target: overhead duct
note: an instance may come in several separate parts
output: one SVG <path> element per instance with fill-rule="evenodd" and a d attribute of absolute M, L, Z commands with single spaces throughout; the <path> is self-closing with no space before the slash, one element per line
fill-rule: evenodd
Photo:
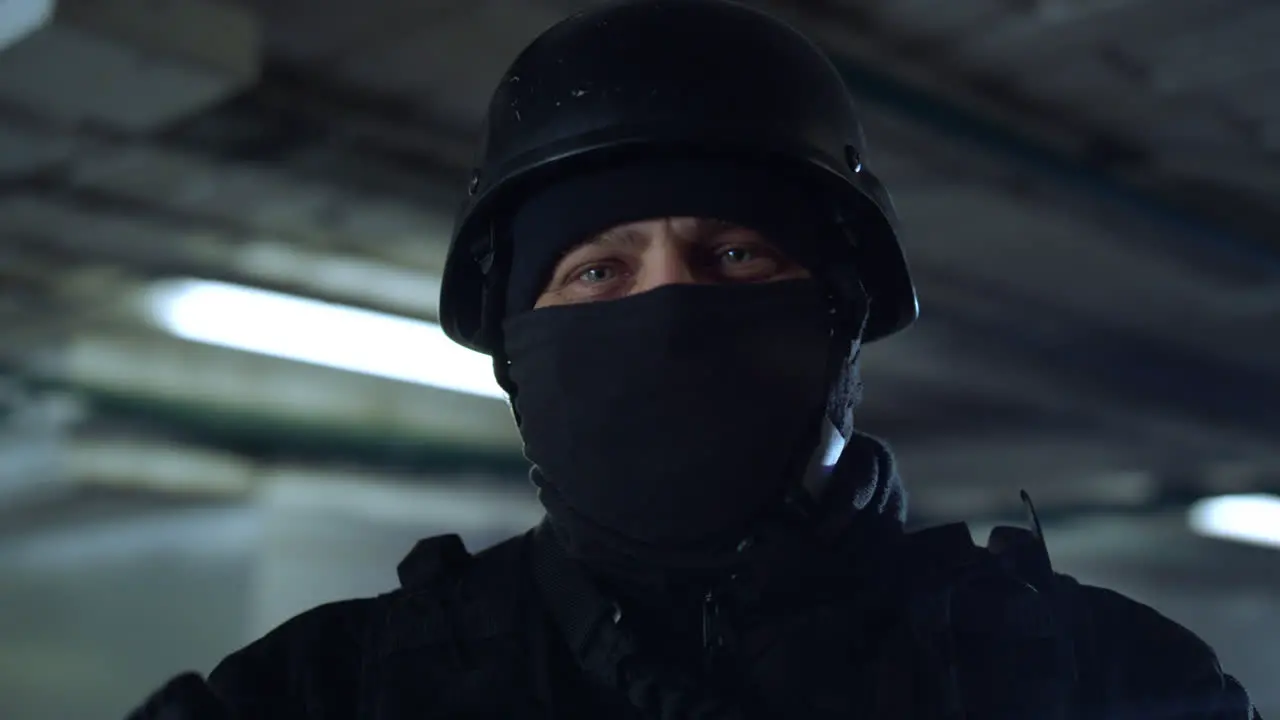
<path fill-rule="evenodd" d="M 260 500 L 273 507 L 310 513 L 358 517 L 372 522 L 399 524 L 429 523 L 471 529 L 482 529 L 498 518 L 514 530 L 536 523 L 542 512 L 531 487 L 501 473 L 428 474 L 352 468 L 315 463 L 261 462 L 234 452 L 150 436 L 88 436 L 60 438 L 54 446 L 56 454 L 46 466 L 27 468 L 21 479 L 32 486 L 45 486 L 50 496 L 88 488 L 129 493 L 144 493 L 196 501 L 219 500 Z M 7 503 L 0 496 L 0 511 L 18 503 Z"/>
<path fill-rule="evenodd" d="M 125 133 L 148 133 L 206 109 L 252 84 L 258 76 L 261 48 L 259 23 L 252 14 L 231 4 L 200 0 L 10 0 L 0 4 L 0 103 L 67 127 L 94 126 Z"/>
<path fill-rule="evenodd" d="M 90 208 L 61 199 L 29 194 L 12 194 L 0 200 L 0 235 L 23 239 L 50 254 L 70 254 L 87 262 L 126 266 L 143 277 L 156 273 L 189 273 L 402 315 L 435 317 L 440 278 L 428 265 L 418 266 L 283 240 L 280 236 L 253 232 L 237 232 L 101 208 Z M 145 160 L 140 166 L 124 162 L 108 171 L 124 183 L 136 182 L 156 168 Z M 439 234 L 423 227 L 433 216 L 420 214 L 418 246 L 435 242 Z M 388 238 L 372 230 L 351 237 L 350 245 L 372 245 Z M 186 173 L 178 169 L 154 179 L 156 184 L 178 185 Z M 0 126 L 0 176 L 7 161 L 6 129 Z M 107 188 L 107 169 L 93 183 Z M 225 186 L 226 178 L 209 178 L 210 185 Z M 407 243 L 408 229 L 400 236 L 391 236 L 394 241 Z M 373 217 L 379 210 L 360 210 L 356 214 Z M 269 196 L 274 190 L 260 187 L 259 194 Z M 191 172 L 200 177 L 200 169 L 193 167 Z M 405 228 L 412 227 L 415 221 L 405 221 Z"/>
<path fill-rule="evenodd" d="M 231 453 L 173 443 L 141 440 L 99 440 L 78 438 L 68 442 L 62 450 L 61 462 L 67 480 L 77 486 L 92 486 L 210 497 L 238 497 L 248 494 L 259 479 L 260 471 L 249 460 Z"/>
<path fill-rule="evenodd" d="M 83 335 L 73 339 L 46 365 L 32 370 L 40 376 L 87 391 L 170 408 L 170 412 L 202 417 L 225 432 L 255 428 L 254 434 L 300 433 L 326 437 L 355 435 L 377 445 L 437 445 L 459 452 L 519 456 L 519 439 L 507 405 L 496 400 L 156 336 Z"/>

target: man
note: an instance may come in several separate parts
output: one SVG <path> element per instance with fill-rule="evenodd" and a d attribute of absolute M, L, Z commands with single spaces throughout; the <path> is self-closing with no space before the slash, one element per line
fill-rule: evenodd
<path fill-rule="evenodd" d="M 963 525 L 904 534 L 905 499 L 887 448 L 854 429 L 859 347 L 905 328 L 918 312 L 888 197 L 862 161 L 863 139 L 842 79 L 822 52 L 795 31 L 756 10 L 718 0 L 640 0 L 588 10 L 545 32 L 515 61 L 493 96 L 483 151 L 447 258 L 441 321 L 454 340 L 493 356 L 498 381 L 508 390 L 548 520 L 533 531 L 472 558 L 453 537 L 425 540 L 399 567 L 403 588 L 378 598 L 334 603 L 303 614 L 223 662 L 209 677 L 183 676 L 158 693 L 134 717 L 306 720 L 433 718 L 986 718 L 1247 719 L 1255 716 L 1245 693 L 1196 636 L 1141 604 L 1053 573 L 1037 532 L 1002 529 L 985 549 L 973 545 Z"/>

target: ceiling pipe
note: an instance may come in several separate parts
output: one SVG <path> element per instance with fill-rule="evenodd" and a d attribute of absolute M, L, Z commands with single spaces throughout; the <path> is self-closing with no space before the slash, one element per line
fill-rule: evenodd
<path fill-rule="evenodd" d="M 836 66 L 855 95 L 944 138 L 964 141 L 988 156 L 1031 173 L 1071 193 L 1094 209 L 1107 209 L 1145 225 L 1147 244 L 1163 253 L 1177 255 L 1198 266 L 1216 268 L 1235 283 L 1280 280 L 1280 244 L 1225 228 L 1221 223 L 1135 185 L 1065 149 L 1057 149 L 1014 131 L 1009 124 L 989 117 L 855 58 L 835 55 Z M 263 98 L 287 83 L 293 103 L 275 109 L 290 113 L 295 137 L 307 137 L 296 132 L 297 123 L 328 128 L 347 122 L 367 122 L 391 128 L 420 126 L 424 118 L 412 116 L 398 103 L 355 89 L 329 86 L 291 70 L 268 65 L 259 86 L 232 104 L 241 111 L 260 120 Z M 382 155 L 419 160 L 428 155 L 444 166 L 459 169 L 467 144 L 459 135 L 441 132 L 449 139 L 430 148 L 409 149 L 389 136 L 363 134 L 346 138 L 366 150 L 375 147 L 388 151 Z M 183 139 L 207 150 L 210 145 L 197 130 L 226 119 L 233 108 L 225 107 L 169 138 L 182 144 Z M 333 113 L 314 115 L 318 106 L 343 109 L 338 120 Z M 284 142 L 284 136 L 272 138 L 272 143 Z"/>
<path fill-rule="evenodd" d="M 946 137 L 962 140 L 990 155 L 1032 173 L 1084 199 L 1093 206 L 1117 211 L 1148 226 L 1163 252 L 1171 252 L 1196 263 L 1213 265 L 1240 278 L 1280 282 L 1280 244 L 1225 228 L 1219 222 L 1138 187 L 1080 157 L 1047 148 L 969 110 L 904 83 L 876 69 L 850 59 L 836 57 L 836 65 L 855 95 Z"/>

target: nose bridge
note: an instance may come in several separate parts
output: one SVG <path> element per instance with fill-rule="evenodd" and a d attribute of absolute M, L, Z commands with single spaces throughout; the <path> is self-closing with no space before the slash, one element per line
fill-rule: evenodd
<path fill-rule="evenodd" d="M 685 241 L 672 230 L 671 222 L 663 222 L 651 236 L 642 258 L 642 265 L 634 292 L 639 292 L 667 285 L 697 283 L 697 277 L 691 264 Z"/>

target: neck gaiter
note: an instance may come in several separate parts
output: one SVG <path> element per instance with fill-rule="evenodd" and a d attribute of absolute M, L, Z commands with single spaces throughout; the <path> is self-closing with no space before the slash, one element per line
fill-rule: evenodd
<path fill-rule="evenodd" d="M 692 559 L 739 543 L 759 515 L 782 501 L 807 468 L 824 420 L 831 375 L 833 318 L 830 301 L 817 281 L 804 280 L 745 286 L 669 286 L 620 300 L 539 309 L 508 318 L 503 329 L 526 455 L 535 464 L 534 479 L 550 517 L 582 542 L 627 546 L 629 555 Z"/>

